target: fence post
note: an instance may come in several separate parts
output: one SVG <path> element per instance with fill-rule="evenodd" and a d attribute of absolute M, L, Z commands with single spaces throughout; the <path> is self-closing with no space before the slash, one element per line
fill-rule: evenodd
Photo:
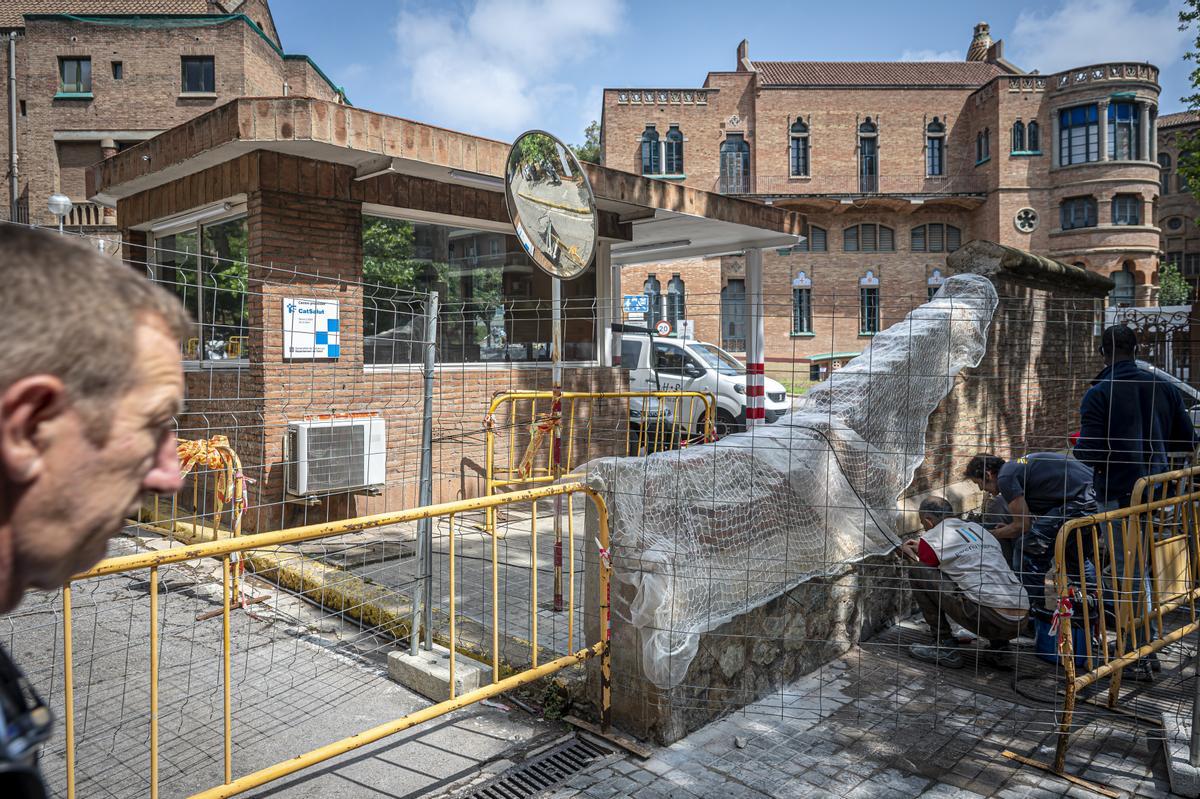
<path fill-rule="evenodd" d="M 424 333 L 421 338 L 423 354 L 423 410 L 419 475 L 419 506 L 432 505 L 432 437 L 434 378 L 436 359 L 438 296 L 437 291 L 431 291 L 426 301 Z M 417 655 L 420 629 L 424 625 L 425 632 L 424 649 L 432 650 L 432 587 L 433 565 L 431 531 L 432 523 L 430 517 L 418 520 L 418 554 L 420 573 L 413 597 L 413 611 L 410 635 L 410 654 Z"/>
<path fill-rule="evenodd" d="M 1196 671 L 1193 679 L 1194 687 L 1193 702 L 1189 748 L 1189 763 L 1194 768 L 1200 767 L 1200 630 L 1197 634 L 1198 648 L 1196 658 Z"/>

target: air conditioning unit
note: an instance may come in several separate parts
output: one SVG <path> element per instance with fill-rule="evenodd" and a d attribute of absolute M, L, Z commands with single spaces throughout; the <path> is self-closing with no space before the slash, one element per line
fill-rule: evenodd
<path fill-rule="evenodd" d="M 366 418 L 328 419 L 290 423 L 287 436 L 287 491 L 300 496 L 347 491 L 384 485 L 386 477 L 386 430 L 384 418 Z"/>

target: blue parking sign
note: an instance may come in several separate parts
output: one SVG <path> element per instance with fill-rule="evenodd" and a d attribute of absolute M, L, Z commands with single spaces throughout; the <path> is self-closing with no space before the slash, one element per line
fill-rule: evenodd
<path fill-rule="evenodd" d="M 623 295 L 623 308 L 625 313 L 633 314 L 637 313 L 644 314 L 649 312 L 649 297 L 644 294 L 639 294 L 635 295 Z"/>

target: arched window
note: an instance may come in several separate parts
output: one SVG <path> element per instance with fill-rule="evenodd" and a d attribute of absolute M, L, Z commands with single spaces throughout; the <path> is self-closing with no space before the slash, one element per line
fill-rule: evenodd
<path fill-rule="evenodd" d="M 744 194 L 750 192 L 750 148 L 742 133 L 729 133 L 720 146 L 720 180 L 722 193 Z"/>
<path fill-rule="evenodd" d="M 685 285 L 679 273 L 673 273 L 672 277 L 668 284 L 666 298 L 666 318 L 674 330 L 678 330 L 678 323 L 686 318 L 686 308 Z"/>
<path fill-rule="evenodd" d="M 811 293 L 812 281 L 802 270 L 792 282 L 793 297 L 792 322 L 791 335 L 809 335 L 813 334 Z"/>
<path fill-rule="evenodd" d="M 927 176 L 945 176 L 945 126 L 936 115 L 931 123 L 927 124 L 926 162 Z"/>
<path fill-rule="evenodd" d="M 983 145 L 984 151 L 983 155 L 985 160 L 990 159 L 990 128 L 985 128 L 983 134 Z"/>
<path fill-rule="evenodd" d="M 809 226 L 808 234 L 803 241 L 790 248 L 780 250 L 780 254 L 786 254 L 796 252 L 827 252 L 827 231 L 823 228 L 813 225 Z"/>
<path fill-rule="evenodd" d="M 844 250 L 848 252 L 882 252 L 895 250 L 894 230 L 889 227 L 872 223 L 865 223 L 845 228 L 843 232 L 843 238 Z"/>
<path fill-rule="evenodd" d="M 1114 287 L 1109 296 L 1109 304 L 1114 307 L 1126 307 L 1134 305 L 1135 299 L 1135 279 L 1128 263 L 1123 266 L 1122 270 L 1113 273 L 1109 276 L 1114 282 Z"/>
<path fill-rule="evenodd" d="M 1157 159 L 1160 169 L 1160 193 L 1163 195 L 1169 194 L 1170 190 L 1172 160 L 1169 154 L 1165 153 L 1159 153 Z"/>
<path fill-rule="evenodd" d="M 641 138 L 641 175 L 653 175 L 661 173 L 661 154 L 659 144 L 659 135 L 654 124 L 647 124 Z"/>
<path fill-rule="evenodd" d="M 1025 141 L 1025 127 L 1024 123 L 1018 120 L 1013 123 L 1011 137 L 1011 152 L 1024 152 L 1026 148 Z"/>
<path fill-rule="evenodd" d="M 944 283 L 945 279 L 939 269 L 934 269 L 927 280 L 927 301 L 932 301 L 936 293 Z"/>
<path fill-rule="evenodd" d="M 1026 147 L 1029 152 L 1040 153 L 1040 132 L 1038 123 L 1035 121 L 1030 121 L 1027 126 L 1026 133 Z"/>
<path fill-rule="evenodd" d="M 871 271 L 867 271 L 865 275 L 859 280 L 860 290 L 860 335 L 874 335 L 880 331 L 880 281 Z"/>
<path fill-rule="evenodd" d="M 859 140 L 859 174 L 860 182 L 859 191 L 865 193 L 874 193 L 878 191 L 878 132 L 877 125 L 868 117 L 858 126 Z"/>
<path fill-rule="evenodd" d="M 664 149 L 665 153 L 664 160 L 665 173 L 671 175 L 684 175 L 684 137 L 678 125 L 671 125 L 666 136 Z"/>
<path fill-rule="evenodd" d="M 955 226 L 941 223 L 930 223 L 930 224 L 912 227 L 910 247 L 912 252 L 953 252 L 961 246 L 961 230 Z"/>
<path fill-rule="evenodd" d="M 721 292 L 721 347 L 732 352 L 744 352 L 746 348 L 746 300 L 745 279 L 729 278 Z"/>
<path fill-rule="evenodd" d="M 799 116 L 790 127 L 790 176 L 795 177 L 809 177 L 809 128 Z"/>
<path fill-rule="evenodd" d="M 981 130 L 977 135 L 976 146 L 976 162 L 978 163 L 983 161 L 983 134 Z"/>
<path fill-rule="evenodd" d="M 655 273 L 650 273 L 643 285 L 643 293 L 648 297 L 648 306 L 647 323 L 649 327 L 653 327 L 657 322 L 663 319 L 661 284 L 657 279 Z"/>

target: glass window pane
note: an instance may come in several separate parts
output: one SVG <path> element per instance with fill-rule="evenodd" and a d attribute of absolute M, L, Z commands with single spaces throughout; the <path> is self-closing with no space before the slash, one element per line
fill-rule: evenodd
<path fill-rule="evenodd" d="M 911 236 L 911 250 L 914 252 L 926 252 L 926 226 L 917 226 L 912 229 Z"/>
<path fill-rule="evenodd" d="M 823 252 L 827 251 L 827 234 L 825 229 L 818 227 L 810 227 L 810 232 L 809 236 L 810 242 L 810 250 L 813 252 Z"/>
<path fill-rule="evenodd" d="M 946 252 L 952 252 L 960 248 L 961 244 L 961 230 L 956 227 L 947 225 L 946 228 Z"/>
<path fill-rule="evenodd" d="M 879 228 L 879 242 L 878 249 L 881 251 L 894 251 L 894 233 L 892 229 L 881 225 Z"/>
<path fill-rule="evenodd" d="M 156 281 L 177 296 L 194 321 L 192 328 L 183 341 L 184 359 L 189 360 L 198 360 L 200 356 L 200 305 L 198 271 L 198 236 L 193 230 L 155 239 L 154 253 L 157 266 Z"/>
<path fill-rule="evenodd" d="M 533 361 L 550 359 L 550 314 L 551 278 L 534 267 L 513 235 L 472 229 L 364 216 L 363 233 L 364 313 L 364 359 L 367 364 L 408 363 L 420 361 L 418 321 L 423 311 L 424 294 L 435 289 L 439 294 L 439 362 Z M 595 271 L 590 269 L 581 279 L 562 282 L 564 359 L 581 361 L 595 359 Z"/>
<path fill-rule="evenodd" d="M 201 264 L 202 278 L 201 321 L 202 355 L 205 360 L 216 360 L 245 357 L 246 327 L 246 291 L 248 275 L 246 221 L 242 218 L 204 226 L 202 230 Z"/>
<path fill-rule="evenodd" d="M 844 250 L 849 251 L 858 251 L 858 227 L 849 227 L 844 230 Z"/>
<path fill-rule="evenodd" d="M 872 252 L 876 251 L 878 246 L 877 239 L 877 229 L 876 225 L 870 224 L 865 224 L 860 227 L 860 238 L 861 248 L 863 252 Z"/>

